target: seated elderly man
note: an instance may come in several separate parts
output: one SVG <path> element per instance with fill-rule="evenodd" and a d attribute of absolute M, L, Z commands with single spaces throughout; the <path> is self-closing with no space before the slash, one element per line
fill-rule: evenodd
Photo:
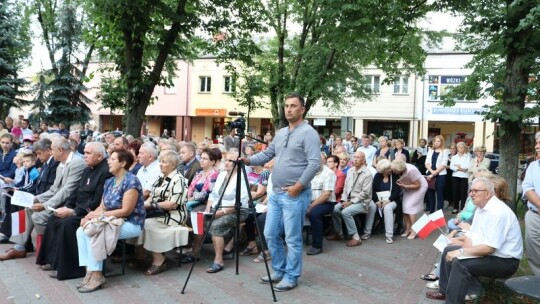
<path fill-rule="evenodd" d="M 366 240 L 371 236 L 371 231 L 373 224 L 376 208 L 375 204 L 372 200 L 372 187 L 373 177 L 366 165 L 365 153 L 358 151 L 354 155 L 353 166 L 348 170 L 341 202 L 335 205 L 332 215 L 334 231 L 335 234 L 331 235 L 326 239 L 331 241 L 344 239 L 342 232 L 342 217 L 346 226 L 348 234 L 352 235 L 352 239 L 347 243 L 347 247 L 353 247 L 361 245 L 361 239 Z M 358 213 L 367 213 L 366 218 L 366 222 L 364 228 L 364 233 L 361 238 L 358 233 L 354 217 Z"/>
<path fill-rule="evenodd" d="M 514 274 L 518 267 L 523 251 L 523 243 L 519 223 L 513 211 L 502 201 L 496 197 L 493 182 L 484 176 L 474 179 L 469 191 L 474 203 L 478 207 L 475 212 L 474 219 L 470 231 L 466 235 L 453 239 L 451 244 L 446 247 L 441 258 L 441 264 L 439 286 L 439 291 L 427 292 L 426 296 L 431 299 L 444 300 L 448 303 L 464 303 L 467 291 L 472 282 L 479 276 L 485 276 L 495 278 L 505 278 Z"/>

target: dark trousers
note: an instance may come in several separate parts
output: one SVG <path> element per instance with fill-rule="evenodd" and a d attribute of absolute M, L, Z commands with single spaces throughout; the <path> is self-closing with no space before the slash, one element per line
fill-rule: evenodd
<path fill-rule="evenodd" d="M 481 258 L 461 259 L 463 260 L 455 259 L 450 262 L 446 262 L 446 256 L 448 252 L 462 248 L 459 246 L 447 246 L 443 252 L 440 265 L 440 270 L 439 291 L 446 295 L 446 303 L 465 303 L 465 297 L 470 286 L 475 279 L 480 276 L 484 276 L 494 278 L 505 278 L 509 277 L 515 273 L 519 265 L 519 260 L 511 258 L 502 258 L 494 256 L 486 256 Z"/>
<path fill-rule="evenodd" d="M 427 193 L 428 197 L 428 204 L 427 208 L 430 213 L 433 213 L 438 210 L 443 209 L 444 205 L 444 192 L 446 181 L 446 175 L 437 175 L 436 177 L 435 190 L 428 189 Z"/>
<path fill-rule="evenodd" d="M 315 248 L 322 248 L 323 236 L 323 216 L 328 214 L 332 214 L 334 207 L 335 203 L 331 202 L 325 202 L 327 203 L 320 204 L 312 208 L 309 215 L 309 220 L 310 220 L 313 242 L 312 246 Z"/>
<path fill-rule="evenodd" d="M 453 208 L 458 210 L 462 210 L 466 202 L 468 193 L 467 194 L 468 186 L 468 178 L 452 177 L 452 194 Z"/>

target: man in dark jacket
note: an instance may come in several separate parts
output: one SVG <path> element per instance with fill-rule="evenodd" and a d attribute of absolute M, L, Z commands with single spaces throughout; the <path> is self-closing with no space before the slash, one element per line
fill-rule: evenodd
<path fill-rule="evenodd" d="M 88 213 L 88 210 L 93 210 L 98 207 L 102 199 L 104 183 L 108 179 L 112 177 L 107 164 L 105 147 L 100 143 L 96 142 L 90 142 L 85 147 L 84 161 L 87 167 L 85 168 L 77 191 L 72 194 L 66 201 L 64 207 L 57 208 L 54 214 L 48 221 L 44 234 L 43 239 L 36 263 L 42 265 L 44 270 L 55 270 L 49 275 L 60 280 L 76 278 L 85 276 L 85 268 L 79 266 L 76 235 L 75 233 L 80 224 L 81 219 Z"/>

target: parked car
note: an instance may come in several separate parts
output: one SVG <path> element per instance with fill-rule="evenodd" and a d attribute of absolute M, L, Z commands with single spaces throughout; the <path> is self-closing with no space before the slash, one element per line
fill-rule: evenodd
<path fill-rule="evenodd" d="M 485 157 L 489 159 L 490 159 L 490 165 L 489 170 L 494 173 L 497 174 L 499 173 L 499 161 L 500 155 L 498 154 L 490 153 L 486 153 Z"/>

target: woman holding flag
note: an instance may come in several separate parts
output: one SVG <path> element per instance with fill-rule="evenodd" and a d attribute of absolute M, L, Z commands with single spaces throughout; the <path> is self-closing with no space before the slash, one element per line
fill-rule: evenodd
<path fill-rule="evenodd" d="M 406 163 L 403 159 L 397 159 L 392 162 L 391 167 L 394 174 L 400 176 L 396 183 L 403 191 L 403 197 L 404 231 L 401 237 L 407 237 L 412 240 L 416 237 L 416 233 L 411 228 L 417 214 L 423 210 L 423 206 L 424 196 L 428 188 L 428 185 L 426 180 L 420 172 L 414 165 Z"/>

